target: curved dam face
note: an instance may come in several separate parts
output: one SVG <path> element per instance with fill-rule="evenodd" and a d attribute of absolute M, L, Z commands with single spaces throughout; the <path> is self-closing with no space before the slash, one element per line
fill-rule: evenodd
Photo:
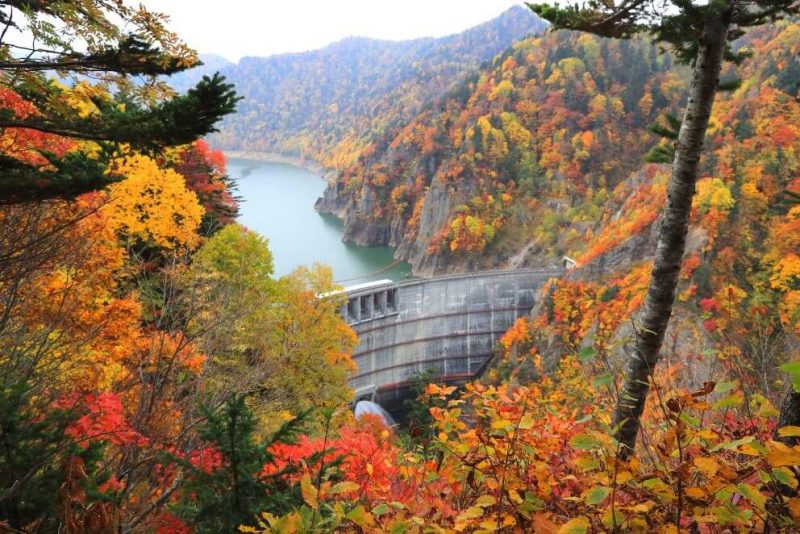
<path fill-rule="evenodd" d="M 463 383 L 475 377 L 490 360 L 496 342 L 517 318 L 528 314 L 535 304 L 536 295 L 547 280 L 564 274 L 562 269 L 527 269 L 523 270 L 488 271 L 461 275 L 452 275 L 395 283 L 388 281 L 373 282 L 344 288 L 349 300 L 339 311 L 359 336 L 359 343 L 352 356 L 359 369 L 350 380 L 357 400 L 368 399 L 377 402 L 394 415 L 403 412 L 403 403 L 415 375 L 432 370 L 436 380 L 451 383 Z"/>

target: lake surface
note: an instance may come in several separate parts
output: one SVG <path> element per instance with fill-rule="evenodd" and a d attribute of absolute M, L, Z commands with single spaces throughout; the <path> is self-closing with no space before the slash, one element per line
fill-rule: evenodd
<path fill-rule="evenodd" d="M 318 262 L 332 266 L 335 280 L 344 282 L 348 285 L 386 278 L 399 281 L 410 272 L 410 266 L 403 262 L 386 271 L 370 275 L 392 264 L 394 250 L 389 247 L 365 247 L 342 242 L 343 225 L 335 216 L 317 214 L 313 205 L 325 188 L 325 182 L 318 174 L 287 164 L 238 159 L 229 159 L 228 173 L 238 181 L 238 196 L 242 197 L 238 222 L 266 237 L 273 255 L 276 277 L 287 274 L 297 267 Z"/>

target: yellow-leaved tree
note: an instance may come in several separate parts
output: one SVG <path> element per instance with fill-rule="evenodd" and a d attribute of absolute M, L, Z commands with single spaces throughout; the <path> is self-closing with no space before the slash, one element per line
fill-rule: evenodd
<path fill-rule="evenodd" d="M 173 170 L 160 168 L 155 160 L 140 154 L 114 160 L 109 167 L 108 174 L 124 178 L 109 187 L 110 200 L 106 209 L 112 226 L 123 240 L 131 244 L 136 242 L 169 250 L 196 247 L 200 241 L 198 231 L 204 211 L 194 192 L 187 189 L 184 178 Z"/>
<path fill-rule="evenodd" d="M 246 394 L 265 434 L 275 430 L 285 418 L 306 410 L 345 405 L 353 398 L 347 381 L 355 366 L 351 356 L 357 340 L 354 332 L 337 312 L 346 297 L 337 291 L 330 268 L 320 265 L 299 268 L 287 276 L 276 279 L 272 276 L 272 257 L 265 238 L 234 223 L 225 227 L 206 241 L 197 253 L 188 278 L 186 293 L 198 296 L 199 302 L 194 304 L 200 311 L 189 327 L 203 339 L 203 349 L 209 356 L 205 372 L 206 394 L 212 403 L 219 402 L 233 394 Z M 320 420 L 320 412 L 316 409 L 310 421 L 312 429 Z M 216 323 L 226 325 L 222 329 L 209 327 Z"/>

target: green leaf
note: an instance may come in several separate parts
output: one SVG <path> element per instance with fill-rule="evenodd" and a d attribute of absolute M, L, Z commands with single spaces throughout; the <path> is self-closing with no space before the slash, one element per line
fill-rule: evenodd
<path fill-rule="evenodd" d="M 533 417 L 529 414 L 525 414 L 520 420 L 518 425 L 518 429 L 522 430 L 526 430 L 532 428 L 534 423 Z"/>
<path fill-rule="evenodd" d="M 796 490 L 798 486 L 798 479 L 790 468 L 781 466 L 783 467 L 777 467 L 772 470 L 773 475 L 777 481 L 791 488 Z"/>
<path fill-rule="evenodd" d="M 722 399 L 714 404 L 713 407 L 716 409 L 720 409 L 732 407 L 741 405 L 744 402 L 741 396 L 737 394 L 732 394 Z"/>
<path fill-rule="evenodd" d="M 714 392 L 719 394 L 726 393 L 731 390 L 738 385 L 738 381 L 732 381 L 726 382 L 717 383 L 714 389 Z"/>
<path fill-rule="evenodd" d="M 720 81 L 717 88 L 717 92 L 732 92 L 740 88 L 742 84 L 742 79 L 732 79 L 730 80 Z"/>
<path fill-rule="evenodd" d="M 712 448 L 710 452 L 715 452 L 722 449 L 728 450 L 732 450 L 736 449 L 742 445 L 752 442 L 756 438 L 753 436 L 745 436 L 745 437 L 727 442 L 720 443 Z"/>
<path fill-rule="evenodd" d="M 570 439 L 570 445 L 574 448 L 580 450 L 587 450 L 592 449 L 599 448 L 601 444 L 599 440 L 592 436 L 587 434 L 579 434 Z"/>
<path fill-rule="evenodd" d="M 328 490 L 327 494 L 336 494 L 357 491 L 360 489 L 360 485 L 354 482 L 348 481 L 344 481 L 338 483 L 334 485 Z"/>
<path fill-rule="evenodd" d="M 306 504 L 315 509 L 319 506 L 318 501 L 318 492 L 316 487 L 312 484 L 310 475 L 304 475 L 301 479 L 301 494 Z"/>
<path fill-rule="evenodd" d="M 381 503 L 373 508 L 372 513 L 375 517 L 379 517 L 389 511 L 389 506 L 385 503 Z"/>
<path fill-rule="evenodd" d="M 363 528 L 373 527 L 375 523 L 374 519 L 371 514 L 368 513 L 362 505 L 358 505 L 358 506 L 349 512 L 346 516 L 350 521 Z"/>
<path fill-rule="evenodd" d="M 613 381 L 613 376 L 610 374 L 605 374 L 595 378 L 592 383 L 594 387 L 609 386 Z"/>
<path fill-rule="evenodd" d="M 740 483 L 736 486 L 738 492 L 744 496 L 750 502 L 761 510 L 764 509 L 766 502 L 766 497 L 757 489 L 747 484 Z"/>
<path fill-rule="evenodd" d="M 559 529 L 558 534 L 586 534 L 590 526 L 590 522 L 588 518 L 582 516 L 570 520 Z"/>
<path fill-rule="evenodd" d="M 692 427 L 696 428 L 700 426 L 700 419 L 684 412 L 680 414 L 680 419 Z"/>
<path fill-rule="evenodd" d="M 457 516 L 456 521 L 468 521 L 466 520 L 482 517 L 485 511 L 480 507 L 476 506 L 472 506 L 463 511 Z"/>
<path fill-rule="evenodd" d="M 575 464 L 580 470 L 582 472 L 592 471 L 600 468 L 600 464 L 598 460 L 593 455 L 589 454 L 582 454 L 575 460 Z"/>
<path fill-rule="evenodd" d="M 792 361 L 779 366 L 779 369 L 784 372 L 792 374 L 800 374 L 800 361 Z"/>
<path fill-rule="evenodd" d="M 579 360 L 584 363 L 591 361 L 596 355 L 596 351 L 593 346 L 589 346 L 582 348 L 578 355 Z"/>
<path fill-rule="evenodd" d="M 587 505 L 596 505 L 602 503 L 610 493 L 610 488 L 602 486 L 597 486 L 593 488 L 586 494 L 585 501 Z"/>
<path fill-rule="evenodd" d="M 784 364 L 778 367 L 780 370 L 787 373 L 791 374 L 792 385 L 794 391 L 800 393 L 800 361 L 795 360 Z"/>

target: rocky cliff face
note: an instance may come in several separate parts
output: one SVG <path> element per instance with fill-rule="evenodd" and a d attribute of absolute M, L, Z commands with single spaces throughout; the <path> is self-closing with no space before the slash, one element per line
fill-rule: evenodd
<path fill-rule="evenodd" d="M 387 118 L 382 133 L 361 144 L 352 159 L 340 163 L 338 173 L 317 205 L 319 212 L 337 214 L 345 223 L 344 239 L 364 245 L 397 246 L 396 258 L 410 263 L 417 275 L 428 275 L 485 268 L 552 264 L 559 256 L 579 251 L 589 242 L 578 243 L 585 233 L 595 231 L 605 211 L 604 200 L 641 165 L 642 157 L 652 139 L 644 126 L 658 118 L 656 105 L 638 105 L 652 101 L 670 110 L 680 96 L 668 98 L 654 88 L 666 82 L 680 88 L 683 80 L 645 39 L 622 43 L 573 33 L 558 32 L 522 40 L 470 75 L 456 80 L 446 94 L 428 104 L 410 122 L 398 117 Z"/>
<path fill-rule="evenodd" d="M 390 246 L 396 248 L 395 258 L 411 264 L 415 275 L 426 276 L 454 272 L 465 272 L 471 268 L 482 264 L 481 258 L 464 258 L 441 252 L 433 253 L 429 250 L 432 242 L 451 218 L 455 207 L 465 202 L 468 197 L 468 188 L 447 187 L 435 179 L 425 194 L 417 224 L 409 228 L 408 219 L 399 214 L 385 213 L 385 207 L 374 188 L 367 184 L 355 193 L 346 191 L 339 180 L 328 180 L 328 185 L 322 197 L 317 200 L 314 208 L 321 213 L 335 215 L 345 223 L 343 239 L 365 246 Z M 489 261 L 484 268 L 497 266 Z"/>
<path fill-rule="evenodd" d="M 441 256 L 437 254 L 432 254 L 428 251 L 431 241 L 449 219 L 454 202 L 453 194 L 448 192 L 445 187 L 438 183 L 434 183 L 425 198 L 419 221 L 418 230 L 414 233 L 407 233 L 399 244 L 396 257 L 410 263 L 415 273 L 422 275 L 432 275 L 440 271 Z"/>

